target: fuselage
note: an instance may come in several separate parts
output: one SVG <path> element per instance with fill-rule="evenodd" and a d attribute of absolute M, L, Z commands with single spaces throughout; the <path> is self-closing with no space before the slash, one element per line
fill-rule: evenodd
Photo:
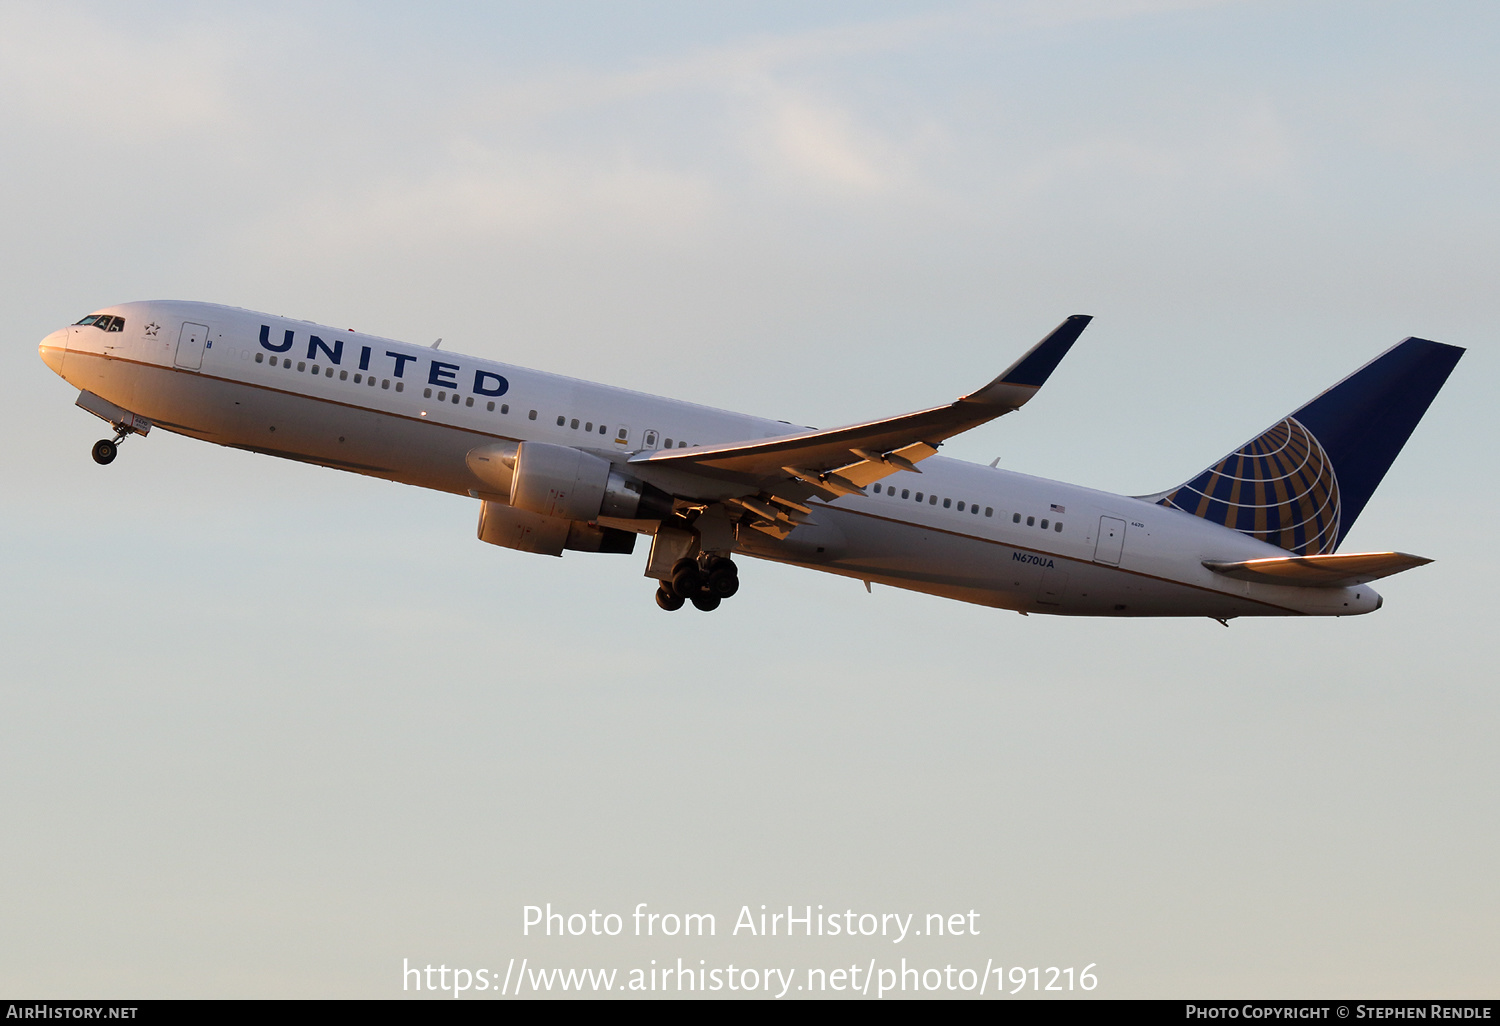
<path fill-rule="evenodd" d="M 576 447 L 621 465 L 638 452 L 786 436 L 807 428 L 301 321 L 201 302 L 142 302 L 102 308 L 112 330 L 77 324 L 53 333 L 41 342 L 41 358 L 69 383 L 177 433 L 216 443 L 463 495 L 484 493 L 465 459 L 477 446 L 500 441 L 535 441 Z M 899 472 L 859 494 L 813 503 L 815 521 L 780 540 L 748 529 L 737 532 L 736 552 L 878 583 L 1026 613 L 1132 616 L 1352 615 L 1377 609 L 1381 599 L 1369 586 L 1305 588 L 1229 579 L 1204 567 L 1203 561 L 1285 557 L 1285 551 L 1218 524 L 1143 500 L 936 456 L 923 461 L 920 474 Z"/>

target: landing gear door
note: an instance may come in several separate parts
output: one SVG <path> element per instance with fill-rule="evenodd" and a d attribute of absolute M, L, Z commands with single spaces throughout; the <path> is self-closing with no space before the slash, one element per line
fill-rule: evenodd
<path fill-rule="evenodd" d="M 1118 566 L 1121 560 L 1126 524 L 1122 519 L 1106 516 L 1101 516 L 1094 560 L 1101 563 Z"/>
<path fill-rule="evenodd" d="M 190 322 L 184 322 L 181 328 L 174 361 L 177 367 L 196 370 L 200 369 L 209 331 L 207 326 Z"/>

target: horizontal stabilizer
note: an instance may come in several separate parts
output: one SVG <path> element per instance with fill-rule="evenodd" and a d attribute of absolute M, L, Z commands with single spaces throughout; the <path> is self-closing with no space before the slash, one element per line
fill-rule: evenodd
<path fill-rule="evenodd" d="M 1376 552 L 1264 558 L 1237 562 L 1204 560 L 1203 565 L 1214 572 L 1236 579 L 1264 583 L 1303 587 L 1343 587 L 1361 584 L 1430 563 L 1430 559 L 1400 552 Z"/>

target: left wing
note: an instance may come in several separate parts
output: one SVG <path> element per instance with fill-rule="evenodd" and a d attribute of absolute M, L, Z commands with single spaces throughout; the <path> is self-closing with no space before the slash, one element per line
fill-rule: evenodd
<path fill-rule="evenodd" d="M 921 472 L 915 464 L 935 453 L 943 440 L 1020 408 L 1040 389 L 1092 318 L 1074 314 L 989 384 L 944 406 L 838 428 L 746 442 L 661 451 L 631 458 L 631 469 L 663 482 L 668 490 L 681 492 L 685 474 L 704 482 L 719 501 L 729 501 L 764 519 L 775 516 L 801 523 L 808 511 L 801 501 L 814 495 L 829 499 L 862 492 L 865 486 L 898 471 Z"/>

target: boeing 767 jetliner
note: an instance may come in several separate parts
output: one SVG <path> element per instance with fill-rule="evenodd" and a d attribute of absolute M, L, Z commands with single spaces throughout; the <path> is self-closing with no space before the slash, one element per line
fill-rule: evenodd
<path fill-rule="evenodd" d="M 40 357 L 79 392 L 77 405 L 112 424 L 115 437 L 94 444 L 94 460 L 109 465 L 123 439 L 156 427 L 215 443 L 474 497 L 480 502 L 478 537 L 491 544 L 559 557 L 565 550 L 630 554 L 639 534 L 652 537 L 646 569 L 661 608 L 712 610 L 740 588 L 734 555 L 757 557 L 1022 613 L 1112 616 L 1350 615 L 1374 611 L 1383 601 L 1368 582 L 1430 561 L 1400 552 L 1339 553 L 1341 542 L 1464 351 L 1456 346 L 1410 337 L 1184 483 L 1154 495 L 1123 496 L 935 456 L 944 440 L 1018 409 L 1037 393 L 1091 319 L 1071 316 L 990 383 L 946 405 L 823 431 L 750 416 L 226 306 L 187 302 L 141 302 L 103 308 L 44 338 Z"/>

